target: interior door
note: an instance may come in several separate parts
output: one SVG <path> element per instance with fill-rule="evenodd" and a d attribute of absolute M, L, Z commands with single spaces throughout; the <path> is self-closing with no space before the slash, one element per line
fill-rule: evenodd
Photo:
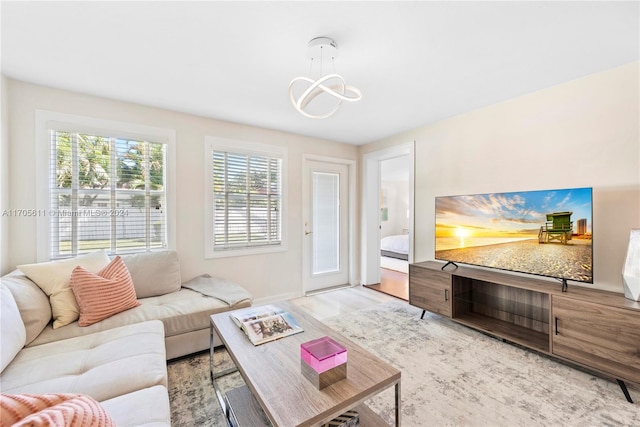
<path fill-rule="evenodd" d="M 349 181 L 348 165 L 305 159 L 303 175 L 303 215 L 304 219 L 303 270 L 303 283 L 305 292 L 312 292 L 349 283 Z"/>

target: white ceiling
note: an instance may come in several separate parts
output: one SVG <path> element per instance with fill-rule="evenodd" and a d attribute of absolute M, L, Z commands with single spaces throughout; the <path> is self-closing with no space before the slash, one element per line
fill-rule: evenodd
<path fill-rule="evenodd" d="M 635 1 L 504 2 L 270 2 L 122 2 L 42 2 L 2 1 L 2 73 L 14 79 L 199 115 L 354 144 L 362 144 L 553 85 L 638 60 L 640 32 L 639 3 Z M 307 42 L 318 35 L 332 37 L 340 46 L 334 69 L 364 93 L 361 102 L 345 104 L 335 115 L 322 121 L 305 118 L 294 110 L 288 98 L 288 85 L 293 76 L 308 75 Z"/>

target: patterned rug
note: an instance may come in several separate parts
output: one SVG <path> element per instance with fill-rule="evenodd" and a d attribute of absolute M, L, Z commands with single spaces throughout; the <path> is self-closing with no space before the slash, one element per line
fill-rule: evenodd
<path fill-rule="evenodd" d="M 420 320 L 421 310 L 400 301 L 394 301 L 326 320 L 326 324 L 401 370 L 402 426 L 640 426 L 640 394 L 636 388 L 629 389 L 636 403 L 628 404 L 616 383 L 565 365 L 551 359 L 493 338 L 439 316 L 428 313 Z M 168 368 L 173 426 L 223 426 L 224 422 L 209 377 L 209 354 L 203 353 L 169 363 Z M 366 402 L 392 425 L 393 393 L 391 389 Z M 230 389 L 243 384 L 239 373 L 223 378 L 222 389 Z M 216 363 L 223 367 L 232 365 L 225 351 L 216 351 Z"/>

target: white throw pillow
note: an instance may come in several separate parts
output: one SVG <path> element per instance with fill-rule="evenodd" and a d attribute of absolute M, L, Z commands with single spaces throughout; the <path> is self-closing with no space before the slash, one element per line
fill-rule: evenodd
<path fill-rule="evenodd" d="M 26 342 L 26 330 L 16 303 L 11 293 L 8 288 L 4 286 L 0 286 L 0 333 L 2 338 L 2 342 L 0 346 L 0 372 L 2 372 L 9 363 L 14 359 L 17 354 L 24 346 Z"/>
<path fill-rule="evenodd" d="M 176 251 L 160 251 L 156 252 L 151 252 L 127 255 L 123 255 L 122 258 L 131 276 L 138 299 L 143 298 L 157 296 L 179 291 L 181 287 L 181 282 L 180 265 Z"/>
<path fill-rule="evenodd" d="M 96 273 L 109 264 L 110 260 L 107 254 L 103 249 L 95 252 L 69 259 L 33 264 L 21 265 L 17 267 L 43 290 L 49 297 L 54 320 L 53 327 L 55 329 L 73 322 L 79 318 L 79 307 L 70 286 L 71 273 L 75 267 L 80 266 L 92 273 Z"/>
<path fill-rule="evenodd" d="M 26 345 L 28 345 L 39 335 L 50 322 L 52 318 L 52 311 L 48 296 L 42 290 L 42 289 L 20 271 L 17 269 L 7 275 L 3 276 L 0 280 L 3 286 L 8 288 L 13 295 L 26 329 Z"/>

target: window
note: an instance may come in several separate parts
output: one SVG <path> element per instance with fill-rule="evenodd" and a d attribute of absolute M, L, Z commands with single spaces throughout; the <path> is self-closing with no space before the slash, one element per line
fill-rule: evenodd
<path fill-rule="evenodd" d="M 154 135 L 144 135 L 120 130 L 118 124 L 110 123 L 114 129 L 93 129 L 77 116 L 74 123 L 46 120 L 39 123 L 47 137 L 48 159 L 46 183 L 46 209 L 39 209 L 40 216 L 46 217 L 44 226 L 49 237 L 46 250 L 47 259 L 63 258 L 102 249 L 112 254 L 162 250 L 170 247 L 168 196 L 168 144 L 162 133 Z M 44 259 L 39 250 L 38 259 Z"/>
<path fill-rule="evenodd" d="M 215 138 L 207 138 L 206 153 L 208 179 L 207 184 L 208 199 L 207 208 L 207 257 L 227 256 L 283 250 L 283 173 L 286 153 L 273 147 L 235 142 L 231 144 Z"/>

